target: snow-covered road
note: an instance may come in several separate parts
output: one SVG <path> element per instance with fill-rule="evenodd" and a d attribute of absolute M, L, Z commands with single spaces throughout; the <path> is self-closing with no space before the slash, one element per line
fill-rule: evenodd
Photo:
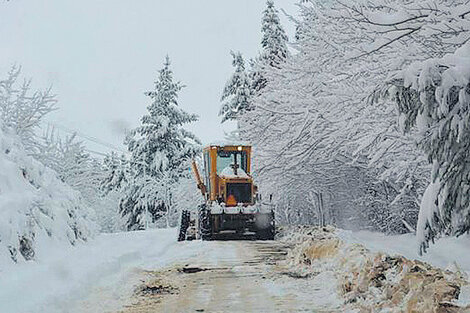
<path fill-rule="evenodd" d="M 310 311 L 315 308 L 320 312 L 336 307 L 342 302 L 336 297 L 336 283 L 327 273 L 316 279 L 302 279 L 289 277 L 287 269 L 281 265 L 287 249 L 277 241 L 244 241 L 176 242 L 176 229 L 101 235 L 89 243 L 63 251 L 50 246 L 49 253 L 36 263 L 18 264 L 0 270 L 0 312 L 18 313 L 43 312 L 77 313 L 90 312 L 188 312 L 202 309 L 206 312 L 245 311 L 261 312 L 270 311 Z M 158 295 L 135 293 L 140 287 L 158 282 L 176 292 Z M 206 270 L 195 273 L 181 273 L 183 268 L 196 267 Z"/>
<path fill-rule="evenodd" d="M 128 313 L 145 312 L 313 312 L 335 312 L 342 303 L 336 295 L 336 279 L 326 273 L 313 279 L 296 278 L 289 276 L 289 269 L 283 266 L 283 261 L 286 257 L 287 247 L 276 241 L 213 241 L 201 243 L 191 242 L 184 243 L 184 248 L 190 248 L 195 244 L 201 247 L 200 254 L 180 260 L 170 266 L 154 271 L 147 272 L 147 279 L 142 285 L 142 292 L 133 297 L 133 303 L 122 312 Z"/>
<path fill-rule="evenodd" d="M 18 264 L 4 264 L 0 266 L 0 312 L 16 313 L 57 312 L 63 313 L 106 312 L 187 312 L 201 310 L 208 312 L 241 311 L 305 311 L 326 312 L 338 311 L 344 301 L 338 295 L 338 284 L 333 270 L 325 269 L 308 278 L 293 277 L 288 266 L 283 262 L 287 249 L 284 241 L 208 241 L 176 242 L 176 229 L 165 229 L 102 235 L 87 243 L 64 249 L 63 245 L 49 246 L 37 261 Z M 413 235 L 387 236 L 365 232 L 352 232 L 338 230 L 338 236 L 346 242 L 363 244 L 372 250 L 405 255 L 411 259 L 418 258 L 412 244 Z M 470 265 L 467 256 L 469 237 L 445 238 L 432 247 L 426 256 L 419 258 L 440 267 L 457 265 L 470 275 Z M 194 273 L 184 273 L 193 269 L 203 269 Z"/>

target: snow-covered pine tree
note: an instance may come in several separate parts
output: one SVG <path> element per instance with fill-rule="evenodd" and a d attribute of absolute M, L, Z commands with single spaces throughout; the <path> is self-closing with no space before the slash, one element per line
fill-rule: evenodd
<path fill-rule="evenodd" d="M 263 13 L 261 30 L 262 34 L 262 38 L 261 42 L 262 50 L 258 58 L 252 62 L 252 70 L 250 74 L 252 82 L 252 87 L 255 92 L 258 92 L 264 88 L 266 84 L 266 80 L 264 72 L 271 67 L 278 68 L 280 64 L 285 62 L 289 54 L 287 45 L 288 41 L 288 37 L 285 32 L 282 26 L 276 9 L 272 0 L 268 0 L 266 3 L 266 8 Z"/>
<path fill-rule="evenodd" d="M 147 107 L 148 113 L 141 118 L 142 125 L 133 130 L 126 140 L 131 156 L 129 161 L 132 175 L 125 189 L 125 196 L 121 202 L 121 213 L 127 217 L 127 228 L 130 230 L 143 228 L 146 221 L 145 211 L 148 211 L 154 221 L 171 210 L 167 207 L 171 204 L 171 185 L 176 183 L 180 177 L 187 175 L 188 161 L 198 153 L 200 142 L 194 134 L 182 128 L 185 124 L 197 121 L 197 116 L 186 112 L 178 107 L 178 93 L 184 87 L 181 83 L 174 80 L 168 55 L 155 83 L 155 90 L 145 93 L 151 100 L 151 104 Z"/>
<path fill-rule="evenodd" d="M 228 120 L 235 120 L 245 111 L 250 110 L 251 88 L 251 83 L 245 69 L 245 62 L 240 52 L 236 53 L 232 51 L 231 54 L 233 58 L 232 64 L 235 69 L 235 71 L 226 84 L 221 97 L 222 105 L 219 114 L 222 118 L 222 123 Z"/>
<path fill-rule="evenodd" d="M 129 172 L 128 163 L 123 154 L 120 158 L 115 152 L 113 152 L 104 158 L 103 163 L 105 174 L 104 178 L 101 182 L 100 189 L 103 193 L 105 195 L 113 191 L 117 191 L 123 189 L 128 180 Z"/>
<path fill-rule="evenodd" d="M 418 220 L 417 233 L 420 244 L 420 253 L 426 252 L 430 241 L 443 234 L 460 235 L 470 230 L 470 162 L 470 69 L 468 65 L 470 61 L 470 45 L 468 42 L 454 53 L 446 56 L 412 64 L 394 83 L 396 87 L 395 99 L 399 110 L 402 115 L 400 119 L 406 131 L 410 131 L 416 124 L 418 130 L 418 142 L 432 164 L 432 181 L 423 196 Z"/>
<path fill-rule="evenodd" d="M 264 64 L 274 67 L 283 62 L 288 57 L 289 53 L 287 46 L 288 38 L 280 22 L 278 12 L 274 6 L 274 2 L 272 0 L 268 0 L 266 3 L 267 7 L 263 13 L 262 24 L 262 38 L 261 42 L 263 50 L 260 57 Z"/>

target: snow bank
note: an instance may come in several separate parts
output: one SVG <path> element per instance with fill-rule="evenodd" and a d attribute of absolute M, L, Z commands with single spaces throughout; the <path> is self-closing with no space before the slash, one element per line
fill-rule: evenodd
<path fill-rule="evenodd" d="M 58 246 L 50 247 L 47 255 L 37 262 L 29 264 L 21 264 L 14 266 L 7 272 L 1 274 L 0 285 L 0 311 L 12 313 L 27 313 L 46 312 L 50 313 L 97 312 L 104 312 L 119 311 L 130 299 L 135 287 L 141 283 L 142 271 L 162 267 L 182 259 L 186 256 L 199 253 L 204 242 L 194 242 L 189 246 L 188 242 L 176 243 L 176 229 L 166 229 L 108 234 L 101 234 L 85 245 L 64 247 Z"/>
<path fill-rule="evenodd" d="M 468 302 L 468 283 L 466 273 L 455 267 L 451 270 L 444 270 L 418 260 L 408 259 L 399 255 L 390 255 L 382 252 L 372 251 L 356 241 L 353 233 L 335 229 L 330 227 L 324 228 L 303 227 L 291 230 L 282 240 L 294 246 L 288 257 L 291 268 L 301 277 L 314 277 L 320 274 L 329 273 L 336 279 L 337 291 L 344 298 L 344 304 L 341 311 L 346 312 L 356 311 L 392 312 L 433 312 L 448 309 L 461 310 L 462 308 L 469 309 Z M 363 238 L 366 243 L 371 234 Z M 387 246 L 387 240 L 381 241 Z"/>
<path fill-rule="evenodd" d="M 74 245 L 78 242 L 85 241 L 94 231 L 94 225 L 90 221 L 92 217 L 92 212 L 82 201 L 80 194 L 58 179 L 55 172 L 47 168 L 32 158 L 27 156 L 17 137 L 0 130 L 0 276 L 3 281 L 3 276 L 11 264 L 40 259 L 48 253 L 48 246 L 55 245 Z"/>
<path fill-rule="evenodd" d="M 470 238 L 468 235 L 457 237 L 443 237 L 428 249 L 427 253 L 420 256 L 416 248 L 418 238 L 413 234 L 396 235 L 392 236 L 374 232 L 364 231 L 354 232 L 343 230 L 338 230 L 336 234 L 344 241 L 352 244 L 354 243 L 363 245 L 373 252 L 380 253 L 386 253 L 392 255 L 398 254 L 404 256 L 409 259 L 421 261 L 443 269 L 450 268 L 458 268 L 466 272 L 470 277 L 470 260 L 468 256 L 468 252 L 470 247 Z"/>

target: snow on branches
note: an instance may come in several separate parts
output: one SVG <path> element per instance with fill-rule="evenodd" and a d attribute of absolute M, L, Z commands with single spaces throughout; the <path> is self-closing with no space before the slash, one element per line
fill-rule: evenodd
<path fill-rule="evenodd" d="M 173 188 L 180 178 L 189 175 L 189 162 L 198 152 L 200 143 L 194 134 L 182 128 L 183 125 L 196 121 L 198 116 L 186 112 L 178 107 L 178 93 L 184 87 L 181 83 L 174 80 L 169 58 L 167 57 L 155 83 L 155 90 L 144 93 L 151 99 L 151 104 L 147 107 L 148 113 L 141 118 L 142 125 L 133 130 L 126 140 L 131 157 L 128 162 L 129 166 L 127 182 L 124 186 L 124 196 L 121 201 L 121 213 L 127 217 L 127 226 L 128 230 L 144 228 L 145 223 L 149 223 L 149 214 L 154 222 L 166 213 L 168 226 L 169 224 L 168 215 L 173 211 Z"/>
<path fill-rule="evenodd" d="M 415 124 L 418 130 L 417 137 L 419 146 L 426 154 L 432 165 L 432 182 L 427 189 L 422 201 L 418 224 L 418 239 L 420 243 L 420 253 L 425 252 L 430 241 L 443 234 L 460 235 L 470 230 L 470 200 L 468 196 L 470 191 L 470 44 L 468 43 L 454 52 L 441 58 L 434 58 L 426 61 L 413 64 L 392 82 L 396 85 L 394 97 L 400 111 L 405 130 L 410 131 Z"/>
<path fill-rule="evenodd" d="M 421 197 L 429 181 L 428 174 L 429 166 L 425 157 L 414 141 L 416 130 L 404 133 L 400 125 L 396 107 L 391 100 L 380 96 L 387 87 L 387 81 L 410 64 L 430 58 L 439 58 L 464 44 L 469 38 L 469 20 L 470 4 L 463 0 L 426 1 L 382 0 L 373 2 L 358 0 L 328 2 L 312 0 L 299 3 L 301 17 L 297 22 L 297 41 L 293 44 L 297 52 L 275 67 L 264 68 L 263 77 L 265 84 L 261 91 L 253 92 L 252 109 L 239 119 L 240 131 L 255 147 L 255 168 L 262 181 L 276 182 L 276 187 L 268 190 L 292 207 L 301 208 L 310 190 L 324 194 L 325 206 L 340 226 L 352 228 L 370 228 L 387 232 L 411 232 L 416 225 Z M 317 205 L 311 201 L 313 211 Z M 310 212 L 299 212 L 307 216 Z M 415 105 L 411 98 L 410 105 Z"/>
<path fill-rule="evenodd" d="M 57 102 L 55 95 L 53 95 L 50 88 L 43 91 L 31 91 L 31 80 L 24 80 L 22 83 L 18 82 L 21 72 L 21 68 L 13 66 L 8 73 L 7 77 L 0 81 L 0 119 L 3 123 L 3 127 L 13 129 L 23 142 L 27 151 L 34 154 L 38 144 L 37 135 L 37 131 L 44 116 L 54 110 Z"/>
<path fill-rule="evenodd" d="M 73 245 L 87 240 L 96 230 L 94 223 L 94 213 L 84 200 L 80 193 L 69 186 L 57 177 L 57 173 L 27 155 L 19 138 L 13 131 L 8 132 L 0 130 L 0 205 L 2 212 L 0 219 L 0 265 L 9 259 L 15 262 L 22 262 L 34 259 L 39 259 L 47 250 L 47 246 L 52 244 Z"/>
<path fill-rule="evenodd" d="M 245 111 L 250 110 L 250 101 L 252 94 L 250 87 L 251 87 L 251 82 L 245 70 L 245 62 L 240 52 L 231 52 L 233 59 L 232 64 L 235 69 L 235 71 L 225 85 L 221 98 L 222 103 L 219 116 L 222 116 L 222 123 L 228 120 L 234 120 Z"/>
<path fill-rule="evenodd" d="M 470 37 L 469 31 L 470 23 L 468 16 L 470 12 L 470 4 L 465 0 L 445 0 L 441 1 L 431 0 L 419 1 L 389 0 L 382 0 L 371 2 L 338 0 L 342 10 L 346 9 L 345 14 L 340 14 L 345 21 L 350 21 L 367 30 L 367 40 L 351 52 L 357 57 L 376 53 L 384 55 L 388 54 L 399 46 L 423 58 L 440 56 L 444 53 L 452 52 L 458 47 L 467 42 Z"/>

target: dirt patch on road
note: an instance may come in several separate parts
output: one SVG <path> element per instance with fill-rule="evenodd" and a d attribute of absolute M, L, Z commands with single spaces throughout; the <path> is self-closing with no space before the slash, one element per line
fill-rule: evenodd
<path fill-rule="evenodd" d="M 128 304 L 124 306 L 120 313 L 132 313 L 155 312 L 153 308 L 159 305 L 159 303 L 167 297 L 175 296 L 179 294 L 179 287 L 176 281 L 173 279 L 171 274 L 174 270 L 169 269 L 164 271 L 142 271 L 142 277 L 145 278 L 140 285 L 135 288 L 133 295 Z"/>

